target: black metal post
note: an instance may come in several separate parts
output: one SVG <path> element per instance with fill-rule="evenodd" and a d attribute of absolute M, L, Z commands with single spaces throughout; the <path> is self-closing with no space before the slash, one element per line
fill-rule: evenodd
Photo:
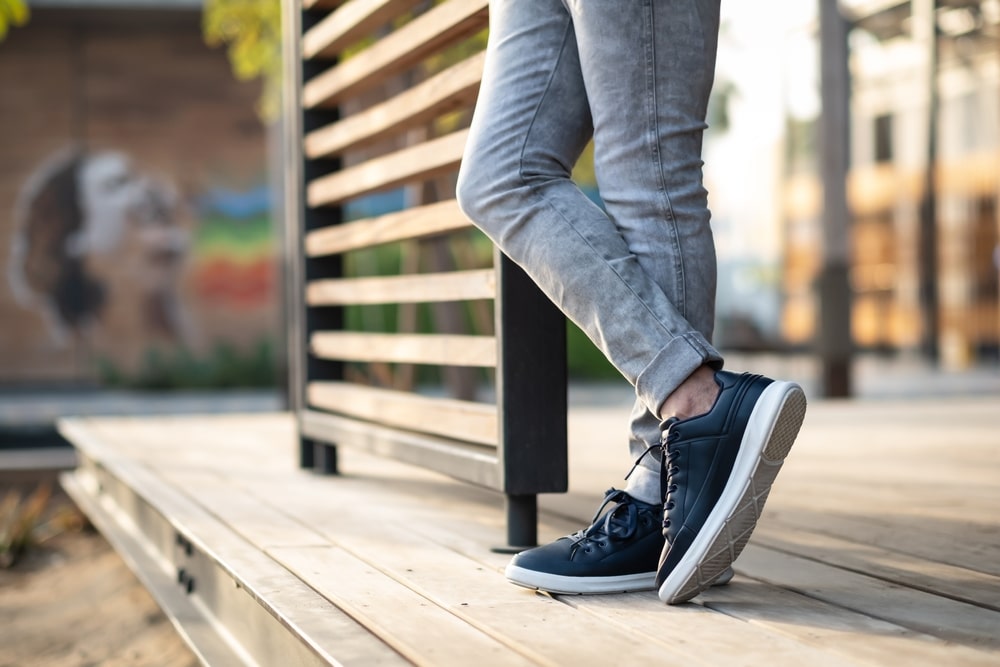
<path fill-rule="evenodd" d="M 299 418 L 306 407 L 305 388 L 311 380 L 343 378 L 342 363 L 318 359 L 309 354 L 309 338 L 313 331 L 341 329 L 343 322 L 343 309 L 334 307 L 310 308 L 305 301 L 305 286 L 311 280 L 342 276 L 342 264 L 339 257 L 307 257 L 304 245 L 306 235 L 310 230 L 341 223 L 340 207 L 309 208 L 305 198 L 305 183 L 341 168 L 339 159 L 306 159 L 303 153 L 303 139 L 308 132 L 336 121 L 338 117 L 337 109 L 303 109 L 301 102 L 302 84 L 330 64 L 301 60 L 301 41 L 303 33 L 324 18 L 325 12 L 301 10 L 299 3 L 286 0 L 283 8 L 285 95 L 284 103 L 286 188 L 285 196 L 286 234 L 286 313 L 289 331 L 287 341 L 289 351 L 288 374 L 290 407 Z M 335 471 L 336 455 L 325 452 L 317 459 L 315 441 L 299 437 L 299 465 L 304 468 L 314 468 L 319 463 L 321 471 Z"/>
<path fill-rule="evenodd" d="M 567 425 L 567 373 L 565 319 L 562 314 L 519 267 L 498 251 L 495 256 L 498 287 L 495 312 L 498 347 L 497 380 L 497 406 L 499 413 L 499 450 L 503 492 L 507 493 L 508 543 L 504 550 L 522 549 L 537 544 L 537 493 L 566 491 L 568 483 Z"/>

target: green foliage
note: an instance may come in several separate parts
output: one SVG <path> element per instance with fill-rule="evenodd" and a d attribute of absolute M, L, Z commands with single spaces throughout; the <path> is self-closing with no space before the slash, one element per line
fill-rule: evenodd
<path fill-rule="evenodd" d="M 568 374 L 574 379 L 588 381 L 599 381 L 617 379 L 621 379 L 621 375 L 594 344 L 580 329 L 571 322 L 567 321 L 567 358 Z"/>
<path fill-rule="evenodd" d="M 0 42 L 4 39 L 11 26 L 18 27 L 25 25 L 30 17 L 30 10 L 24 0 L 0 0 Z"/>
<path fill-rule="evenodd" d="M 274 387 L 277 381 L 276 362 L 273 342 L 264 339 L 255 346 L 244 352 L 227 343 L 218 343 L 208 356 L 197 357 L 188 350 L 184 348 L 166 352 L 153 347 L 147 351 L 140 369 L 134 374 L 124 373 L 106 360 L 98 365 L 102 382 L 105 386 L 147 390 L 208 389 L 262 387 Z"/>
<path fill-rule="evenodd" d="M 203 24 L 203 34 L 207 44 L 212 47 L 228 45 L 228 56 L 235 75 L 241 82 L 259 78 L 263 80 L 263 90 L 257 110 L 260 117 L 266 124 L 275 121 L 280 113 L 281 85 L 281 0 L 206 0 L 204 5 Z"/>

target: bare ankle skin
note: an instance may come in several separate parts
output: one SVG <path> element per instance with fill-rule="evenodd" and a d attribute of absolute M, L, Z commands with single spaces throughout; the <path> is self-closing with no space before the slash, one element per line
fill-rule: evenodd
<path fill-rule="evenodd" d="M 669 395 L 660 408 L 660 419 L 664 420 L 673 417 L 680 419 L 686 419 L 703 414 L 711 410 L 720 391 L 719 387 L 715 380 L 713 368 L 703 365 L 688 377 L 674 392 Z"/>

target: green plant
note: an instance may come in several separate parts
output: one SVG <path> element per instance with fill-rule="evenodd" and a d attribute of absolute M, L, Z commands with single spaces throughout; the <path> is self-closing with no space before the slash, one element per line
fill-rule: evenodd
<path fill-rule="evenodd" d="M 212 47 L 227 45 L 227 53 L 235 76 L 243 82 L 259 78 L 263 80 L 263 91 L 257 107 L 258 115 L 264 123 L 271 123 L 278 118 L 280 109 L 281 65 L 281 3 L 277 0 L 205 0 L 203 19 L 203 32 L 206 43 Z"/>
<path fill-rule="evenodd" d="M 20 27 L 26 24 L 30 16 L 30 10 L 24 0 L 0 0 L 0 42 L 6 35 L 10 26 Z"/>
<path fill-rule="evenodd" d="M 76 508 L 66 504 L 51 506 L 52 489 L 50 484 L 41 484 L 27 496 L 16 490 L 9 490 L 0 503 L 0 568 L 8 568 L 15 564 L 22 554 L 30 547 L 41 544 L 66 530 L 79 529 L 85 524 L 83 517 Z"/>

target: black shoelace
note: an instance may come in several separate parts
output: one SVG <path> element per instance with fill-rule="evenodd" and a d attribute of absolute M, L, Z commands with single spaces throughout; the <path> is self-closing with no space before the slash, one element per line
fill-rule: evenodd
<path fill-rule="evenodd" d="M 612 488 L 607 491 L 604 500 L 597 510 L 590 526 L 569 536 L 574 542 L 571 555 L 581 548 L 588 554 L 594 545 L 604 549 L 610 541 L 624 541 L 634 536 L 639 526 L 639 511 L 635 500 L 623 491 Z M 612 504 L 616 505 L 605 512 L 606 508 Z"/>

